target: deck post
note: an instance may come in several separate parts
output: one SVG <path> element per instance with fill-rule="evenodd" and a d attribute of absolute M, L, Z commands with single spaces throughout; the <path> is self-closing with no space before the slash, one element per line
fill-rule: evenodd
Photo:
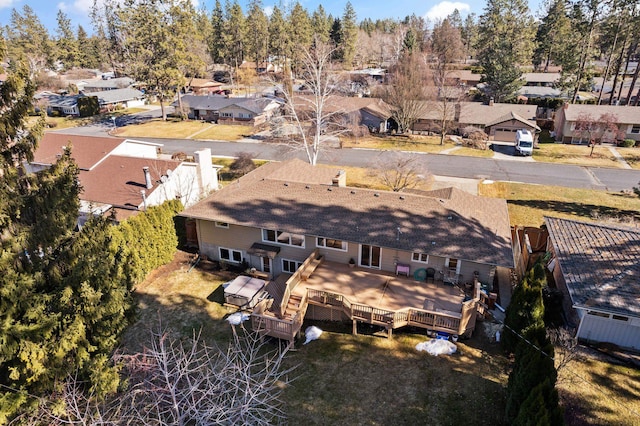
<path fill-rule="evenodd" d="M 391 339 L 392 337 L 392 333 L 393 329 L 392 327 L 388 327 L 387 330 L 388 335 L 388 339 Z"/>
<path fill-rule="evenodd" d="M 355 337 L 356 336 L 358 335 L 357 330 L 357 320 L 353 319 L 353 326 L 352 333 Z"/>

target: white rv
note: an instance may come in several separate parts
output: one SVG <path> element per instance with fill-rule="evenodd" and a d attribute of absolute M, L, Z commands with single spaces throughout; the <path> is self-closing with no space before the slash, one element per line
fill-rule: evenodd
<path fill-rule="evenodd" d="M 518 130 L 516 134 L 515 147 L 516 153 L 522 155 L 527 156 L 531 156 L 533 151 L 533 138 L 531 132 L 523 129 L 524 130 Z"/>

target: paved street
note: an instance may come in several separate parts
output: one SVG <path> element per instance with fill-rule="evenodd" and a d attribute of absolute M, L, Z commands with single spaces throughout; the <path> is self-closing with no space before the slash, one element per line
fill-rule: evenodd
<path fill-rule="evenodd" d="M 401 154 L 416 156 L 427 171 L 435 175 L 454 177 L 517 182 L 616 191 L 629 190 L 640 182 L 640 170 L 603 168 L 533 162 L 529 160 L 525 161 L 505 155 L 500 155 L 495 158 L 482 158 L 440 154 L 431 154 L 405 152 Z M 281 145 L 246 140 L 239 142 L 145 138 L 131 138 L 163 144 L 163 153 L 185 152 L 189 154 L 204 147 L 211 148 L 213 155 L 224 156 L 235 156 L 241 152 L 250 152 L 254 158 L 269 160 L 281 160 L 296 157 L 304 159 L 304 153 Z M 381 151 L 357 149 L 334 149 L 330 148 L 320 154 L 320 163 L 359 167 L 366 167 L 376 163 L 379 159 L 393 154 L 393 151 Z M 61 133 L 103 136 L 114 127 L 111 122 L 105 122 L 100 125 L 88 126 L 62 130 Z M 158 110 L 140 114 L 157 114 Z"/>

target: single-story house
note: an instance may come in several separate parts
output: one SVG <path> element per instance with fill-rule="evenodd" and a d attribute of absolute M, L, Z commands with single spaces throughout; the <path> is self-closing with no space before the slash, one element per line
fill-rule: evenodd
<path fill-rule="evenodd" d="M 391 117 L 391 107 L 381 99 L 377 98 L 359 97 L 351 97 L 332 95 L 326 101 L 324 107 L 325 113 L 334 115 L 334 120 L 339 120 L 341 125 L 352 125 L 365 126 L 371 131 L 377 133 L 383 133 L 387 131 L 389 127 L 389 121 Z M 313 104 L 314 100 L 312 95 L 296 95 L 294 98 L 297 113 L 303 116 L 311 114 Z"/>
<path fill-rule="evenodd" d="M 273 300 L 257 307 L 252 317 L 254 327 L 267 334 L 292 340 L 304 318 L 350 320 L 361 321 L 382 325 L 389 331 L 409 324 L 456 334 L 470 333 L 474 326 L 469 312 L 474 311 L 479 295 L 473 292 L 465 297 L 465 290 L 492 284 L 497 266 L 513 267 L 514 261 L 506 200 L 480 197 L 452 188 L 416 193 L 403 193 L 347 187 L 345 171 L 313 166 L 298 159 L 266 164 L 180 213 L 194 223 L 200 253 L 213 260 L 242 267 L 272 282 L 266 287 Z M 288 306 L 291 300 L 297 300 L 294 307 Z"/>
<path fill-rule="evenodd" d="M 262 73 L 275 72 L 281 72 L 281 67 L 274 63 L 270 62 L 263 62 L 257 63 L 253 61 L 243 61 L 239 67 L 240 69 L 253 70 L 260 74 Z"/>
<path fill-rule="evenodd" d="M 143 210 L 148 206 L 157 205 L 167 200 L 179 198 L 187 206 L 192 205 L 211 191 L 218 189 L 217 166 L 212 165 L 210 148 L 196 152 L 195 162 L 180 161 L 160 157 L 158 153 L 160 144 L 118 138 L 82 136 L 48 132 L 44 135 L 34 155 L 34 160 L 26 166 L 29 172 L 37 172 L 55 163 L 67 145 L 72 145 L 72 156 L 80 169 L 79 180 L 83 189 L 80 195 L 81 205 L 79 223 L 80 227 L 90 214 L 105 214 L 113 210 L 119 220 Z"/>
<path fill-rule="evenodd" d="M 128 88 L 132 86 L 136 81 L 129 77 L 120 77 L 118 78 L 86 80 L 85 79 L 84 92 L 96 92 L 114 90 Z"/>
<path fill-rule="evenodd" d="M 63 95 L 51 92 L 40 92 L 35 97 L 37 105 L 41 105 L 48 115 L 75 116 L 79 116 L 80 112 L 78 106 L 78 99 L 79 95 Z"/>
<path fill-rule="evenodd" d="M 573 104 L 566 103 L 556 111 L 554 126 L 556 134 L 556 140 L 564 143 L 581 144 L 589 144 L 592 137 L 598 142 L 614 143 L 618 140 L 631 139 L 640 142 L 640 108 L 628 106 Z M 593 120 L 593 132 L 587 132 L 581 129 L 580 123 L 586 120 Z M 611 119 L 618 130 L 605 129 L 606 125 L 603 121 L 603 117 L 608 117 L 605 121 Z"/>
<path fill-rule="evenodd" d="M 606 342 L 634 350 L 640 350 L 640 268 L 640 228 L 600 223 L 593 223 L 549 217 L 544 217 L 549 233 L 549 248 L 553 256 L 548 268 L 553 272 L 556 284 L 570 301 L 570 318 L 578 325 L 576 336 L 579 340 L 587 342 Z"/>
<path fill-rule="evenodd" d="M 225 124 L 240 124 L 259 125 L 265 123 L 274 113 L 280 109 L 281 105 L 277 100 L 270 98 L 234 98 L 216 95 L 208 96 L 185 95 L 181 97 L 182 107 L 188 110 L 188 117 L 192 119 L 197 119 Z M 174 101 L 171 106 L 179 107 L 179 101 Z"/>
<path fill-rule="evenodd" d="M 222 83 L 210 79 L 196 78 L 190 78 L 186 85 L 186 89 L 189 93 L 200 96 L 217 94 L 222 92 L 221 87 L 222 87 Z"/>
<path fill-rule="evenodd" d="M 141 106 L 145 104 L 145 94 L 139 90 L 132 88 L 122 88 L 120 89 L 107 90 L 96 92 L 84 92 L 84 96 L 90 97 L 93 96 L 97 97 L 101 108 L 111 110 L 118 108 L 132 108 Z"/>
<path fill-rule="evenodd" d="M 489 140 L 508 142 L 515 142 L 515 135 L 518 130 L 523 129 L 529 130 L 532 134 L 539 133 L 540 129 L 536 123 L 537 105 L 497 103 L 490 101 L 489 103 L 469 102 L 461 102 L 446 110 L 452 124 L 452 128 L 460 134 L 464 133 L 465 128 L 474 127 L 482 130 L 489 136 Z M 424 114 L 414 123 L 413 131 L 437 131 L 437 124 L 443 113 L 438 103 L 427 103 Z"/>

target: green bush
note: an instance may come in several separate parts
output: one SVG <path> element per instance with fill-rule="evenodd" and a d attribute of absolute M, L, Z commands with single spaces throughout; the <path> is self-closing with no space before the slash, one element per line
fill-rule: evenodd
<path fill-rule="evenodd" d="M 632 139 L 626 139 L 620 143 L 620 146 L 627 148 L 634 147 L 636 143 L 636 141 Z"/>

